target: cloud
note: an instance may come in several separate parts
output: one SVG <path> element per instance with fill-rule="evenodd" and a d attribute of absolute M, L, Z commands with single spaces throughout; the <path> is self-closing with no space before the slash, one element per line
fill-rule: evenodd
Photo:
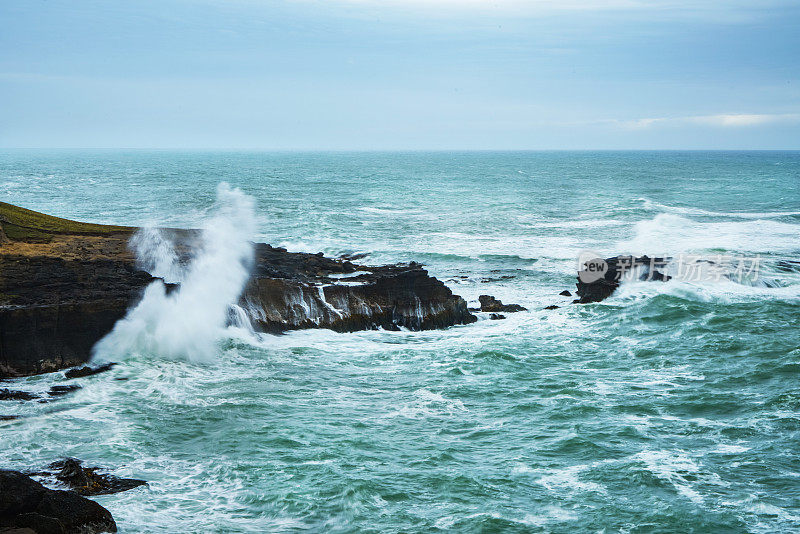
<path fill-rule="evenodd" d="M 721 114 L 675 117 L 643 118 L 627 120 L 621 120 L 597 121 L 616 124 L 629 129 L 645 129 L 657 126 L 682 125 L 692 124 L 719 127 L 731 127 L 736 128 L 781 123 L 788 124 L 800 122 L 800 113 L 788 113 L 784 114 Z"/>
<path fill-rule="evenodd" d="M 339 0 L 335 3 L 347 5 L 398 8 L 411 8 L 425 10 L 449 10 L 462 9 L 489 12 L 511 12 L 534 15 L 568 11 L 624 11 L 677 12 L 712 15 L 725 17 L 735 12 L 743 11 L 752 16 L 754 10 L 759 11 L 796 6 L 793 0 L 490 0 Z M 292 0 L 296 2 L 317 2 L 320 0 Z"/>

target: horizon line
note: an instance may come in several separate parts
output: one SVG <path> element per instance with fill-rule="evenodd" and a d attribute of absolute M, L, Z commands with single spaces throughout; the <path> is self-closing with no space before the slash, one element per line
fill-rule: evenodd
<path fill-rule="evenodd" d="M 94 151 L 101 152 L 105 151 L 156 152 L 235 152 L 288 153 L 439 153 L 455 152 L 470 153 L 493 152 L 800 152 L 800 147 L 794 148 L 277 148 L 255 147 L 103 147 L 41 147 L 37 146 L 11 147 L 0 147 L 0 151 Z"/>

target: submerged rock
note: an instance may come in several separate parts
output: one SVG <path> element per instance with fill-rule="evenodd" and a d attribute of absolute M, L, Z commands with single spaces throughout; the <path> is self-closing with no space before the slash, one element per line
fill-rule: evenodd
<path fill-rule="evenodd" d="M 0 529 L 29 529 L 37 533 L 91 534 L 103 532 L 117 532 L 117 527 L 110 512 L 99 504 L 72 491 L 52 490 L 45 487 L 21 472 L 8 470 L 0 470 Z"/>
<path fill-rule="evenodd" d="M 479 301 L 481 305 L 480 311 L 485 312 L 513 312 L 526 311 L 527 309 L 517 304 L 504 304 L 499 300 L 492 296 L 488 295 L 479 295 Z"/>
<path fill-rule="evenodd" d="M 565 290 L 561 292 L 558 294 L 561 296 L 571 297 L 572 295 L 572 294 L 569 290 Z"/>
<path fill-rule="evenodd" d="M 0 202 L 0 225 L 7 239 L 0 246 L 0 353 L 0 377 L 25 376 L 87 364 L 94 343 L 103 338 L 139 299 L 145 287 L 157 279 L 141 269 L 128 245 L 137 228 L 82 223 L 61 219 Z M 375 328 L 425 330 L 475 322 L 476 317 L 469 312 L 465 301 L 416 263 L 378 266 L 355 265 L 351 260 L 328 258 L 321 254 L 294 253 L 265 244 L 255 244 L 253 271 L 239 302 L 242 318 L 257 331 L 275 333 L 304 328 L 327 328 L 342 332 Z M 198 231 L 166 229 L 162 233 L 173 242 L 181 261 L 187 262 L 196 243 Z M 67 379 L 91 375 L 106 368 L 83 367 L 66 372 Z M 172 291 L 179 291 L 178 285 L 170 284 Z"/>

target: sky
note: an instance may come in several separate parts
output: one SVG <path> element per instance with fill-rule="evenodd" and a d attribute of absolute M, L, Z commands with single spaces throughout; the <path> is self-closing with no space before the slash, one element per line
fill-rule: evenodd
<path fill-rule="evenodd" d="M 800 0 L 275 0 L 102 0 L 1 0 L 0 5 L 0 147 L 311 150 L 724 149 L 800 149 Z"/>

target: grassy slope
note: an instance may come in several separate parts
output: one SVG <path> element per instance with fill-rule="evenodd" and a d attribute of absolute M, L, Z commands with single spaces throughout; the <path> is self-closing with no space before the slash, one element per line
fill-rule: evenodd
<path fill-rule="evenodd" d="M 47 215 L 0 201 L 0 222 L 5 234 L 9 239 L 17 241 L 48 242 L 55 234 L 66 235 L 91 235 L 98 236 L 133 232 L 137 228 L 130 227 L 107 225 L 79 222 Z"/>

